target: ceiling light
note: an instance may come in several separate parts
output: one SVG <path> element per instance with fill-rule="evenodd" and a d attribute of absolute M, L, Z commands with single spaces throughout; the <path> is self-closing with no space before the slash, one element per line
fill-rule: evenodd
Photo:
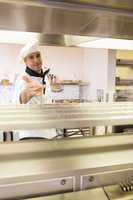
<path fill-rule="evenodd" d="M 86 42 L 84 43 L 80 43 L 78 46 L 82 47 L 95 48 L 113 49 L 122 50 L 133 50 L 133 40 L 116 39 L 107 38 L 98 38 L 98 39 L 91 41 Z"/>
<path fill-rule="evenodd" d="M 28 42 L 29 40 L 38 38 L 39 34 L 38 33 L 26 32 L 10 31 L 0 30 L 0 43 L 16 44 L 24 44 Z"/>

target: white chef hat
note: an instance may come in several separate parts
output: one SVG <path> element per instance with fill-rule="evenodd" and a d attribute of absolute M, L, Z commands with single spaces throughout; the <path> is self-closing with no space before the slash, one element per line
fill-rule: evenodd
<path fill-rule="evenodd" d="M 40 51 L 39 47 L 39 43 L 37 39 L 36 39 L 29 41 L 21 50 L 19 56 L 20 61 L 23 61 L 25 57 L 27 57 L 29 54 Z"/>

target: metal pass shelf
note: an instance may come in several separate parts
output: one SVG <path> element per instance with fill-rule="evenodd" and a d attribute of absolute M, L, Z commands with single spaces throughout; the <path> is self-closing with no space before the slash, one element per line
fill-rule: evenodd
<path fill-rule="evenodd" d="M 15 130 L 44 129 L 53 128 L 71 128 L 90 127 L 104 125 L 106 126 L 111 125 L 122 125 L 133 124 L 133 103 L 127 102 L 129 103 L 98 103 L 78 104 L 70 105 L 68 104 L 64 105 L 58 104 L 48 105 L 24 106 L 26 105 L 6 106 L 0 106 L 0 130 L 4 130 L 8 131 Z"/>

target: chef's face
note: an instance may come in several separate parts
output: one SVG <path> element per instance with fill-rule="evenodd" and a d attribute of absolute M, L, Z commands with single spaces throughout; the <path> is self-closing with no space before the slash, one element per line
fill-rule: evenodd
<path fill-rule="evenodd" d="M 26 65 L 27 66 L 33 70 L 39 72 L 41 71 L 42 67 L 42 61 L 41 54 L 38 50 L 38 52 L 32 53 L 27 56 L 24 60 L 24 61 Z"/>

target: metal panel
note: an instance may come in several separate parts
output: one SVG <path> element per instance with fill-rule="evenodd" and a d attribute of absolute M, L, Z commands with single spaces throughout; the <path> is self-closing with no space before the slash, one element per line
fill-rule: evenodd
<path fill-rule="evenodd" d="M 122 0 L 112 0 L 114 1 L 110 0 L 111 1 L 102 0 L 98 1 L 100 0 L 56 0 L 56 2 L 65 2 L 82 4 L 87 5 L 93 5 L 103 7 L 114 8 L 121 9 L 119 8 L 124 9 L 132 10 L 133 8 L 133 4 L 132 0 L 120 1 Z M 55 2 L 52 0 L 50 0 L 50 2 Z"/>
<path fill-rule="evenodd" d="M 65 192 L 70 192 L 74 191 L 74 181 L 72 177 L 64 177 L 60 178 L 45 180 L 38 180 L 29 182 L 17 183 L 12 183 L 3 185 L 1 186 L 0 184 L 0 198 L 1 200 L 6 199 L 18 199 L 32 196 L 43 195 L 55 194 Z"/>
<path fill-rule="evenodd" d="M 117 172 L 117 170 L 110 172 L 106 172 L 100 173 L 95 174 L 85 175 L 81 177 L 81 190 L 89 189 L 92 188 L 97 187 L 101 187 L 109 185 L 118 184 L 118 185 L 122 182 L 126 181 L 127 180 L 131 177 L 133 176 L 133 169 L 128 169 L 130 170 L 126 169 L 128 170 L 120 170 L 122 171 L 118 170 Z"/>

